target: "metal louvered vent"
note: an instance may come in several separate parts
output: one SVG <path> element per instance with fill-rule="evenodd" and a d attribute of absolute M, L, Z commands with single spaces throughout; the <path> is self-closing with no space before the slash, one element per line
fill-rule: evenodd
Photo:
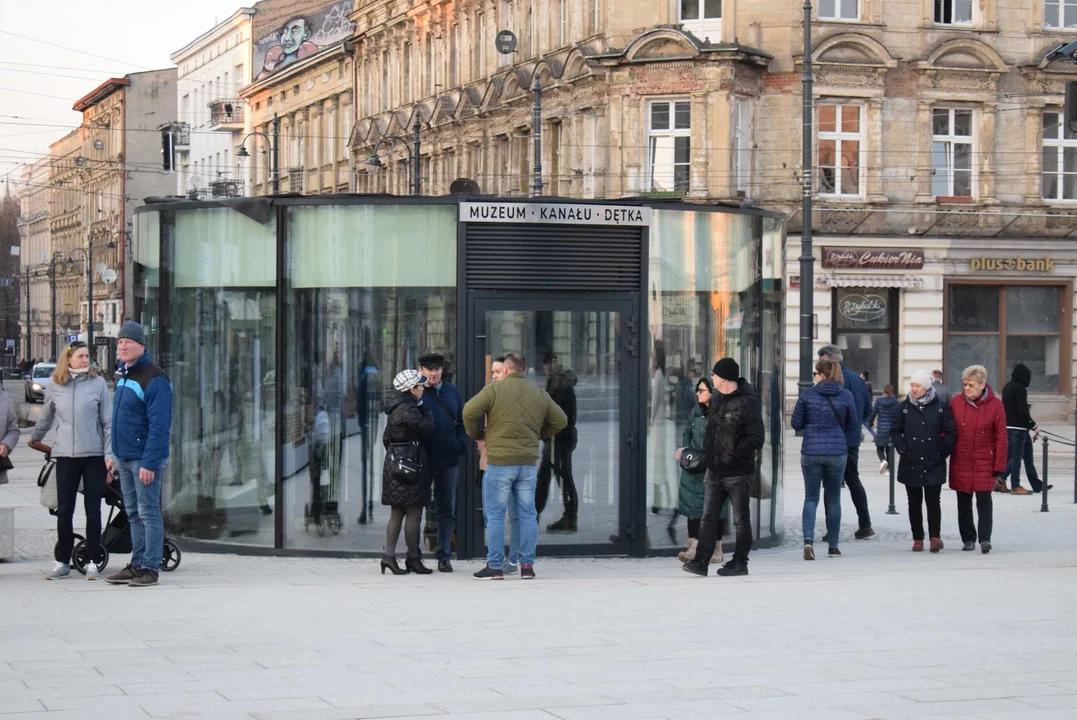
<path fill-rule="evenodd" d="M 471 223 L 466 225 L 466 284 L 469 289 L 514 290 L 635 291 L 640 290 L 643 240 L 641 227 L 510 224 Z"/>

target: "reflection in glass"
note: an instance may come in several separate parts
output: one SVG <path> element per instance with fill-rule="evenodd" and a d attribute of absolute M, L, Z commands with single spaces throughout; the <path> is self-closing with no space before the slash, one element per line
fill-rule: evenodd
<path fill-rule="evenodd" d="M 948 339 L 947 353 L 946 384 L 952 388 L 960 388 L 962 384 L 961 376 L 964 369 L 972 365 L 983 365 L 989 372 L 989 382 L 999 393 L 1004 382 L 999 375 L 999 339 L 997 335 L 951 335 Z"/>
<path fill-rule="evenodd" d="M 999 328 L 999 288 L 995 286 L 979 286 L 954 284 L 949 286 L 948 327 L 949 331 L 966 332 L 975 332 L 980 331 L 997 332 Z"/>
<path fill-rule="evenodd" d="M 382 399 L 399 370 L 417 367 L 418 355 L 432 350 L 444 354 L 450 369 L 456 360 L 456 209 L 449 206 L 315 206 L 290 209 L 286 250 L 289 291 L 286 296 L 287 365 L 282 384 L 285 423 L 284 476 L 285 547 L 380 552 L 385 540 L 381 498 L 381 468 L 384 457 Z"/>
<path fill-rule="evenodd" d="M 1006 337 L 1006 380 L 1017 363 L 1024 363 L 1031 371 L 1032 377 L 1029 392 L 1059 392 L 1060 352 L 1060 336 L 1032 336 L 1010 335 Z"/>
<path fill-rule="evenodd" d="M 540 515 L 539 546 L 554 544 L 605 544 L 620 531 L 620 380 L 621 314 L 613 312 L 532 311 L 508 310 L 486 312 L 487 359 L 520 351 L 529 362 L 528 377 L 546 390 L 568 416 L 568 427 L 552 439 L 541 444 L 535 505 Z"/>

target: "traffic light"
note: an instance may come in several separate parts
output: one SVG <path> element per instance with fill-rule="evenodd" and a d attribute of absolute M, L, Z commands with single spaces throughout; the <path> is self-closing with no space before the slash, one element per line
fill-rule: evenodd
<path fill-rule="evenodd" d="M 1065 87 L 1065 99 L 1064 116 L 1066 135 L 1077 135 L 1077 81 L 1068 81 Z"/>

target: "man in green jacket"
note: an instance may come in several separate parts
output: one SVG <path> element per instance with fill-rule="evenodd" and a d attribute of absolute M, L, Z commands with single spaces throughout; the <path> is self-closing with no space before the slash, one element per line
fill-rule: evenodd
<path fill-rule="evenodd" d="M 464 405 L 462 416 L 467 433 L 472 439 L 485 441 L 487 464 L 483 485 L 483 503 L 486 513 L 487 565 L 473 576 L 481 580 L 503 580 L 506 506 L 510 493 L 516 500 L 520 525 L 520 570 L 522 579 L 533 579 L 538 530 L 535 497 L 540 441 L 551 438 L 567 426 L 567 416 L 546 392 L 526 378 L 526 359 L 519 352 L 507 355 L 504 362 L 509 373 L 499 382 L 490 384 Z"/>

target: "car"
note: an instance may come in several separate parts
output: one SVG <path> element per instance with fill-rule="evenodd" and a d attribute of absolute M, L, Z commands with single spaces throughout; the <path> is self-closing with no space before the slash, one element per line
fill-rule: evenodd
<path fill-rule="evenodd" d="M 43 402 L 47 385 L 51 382 L 51 376 L 56 367 L 56 363 L 38 363 L 32 369 L 25 382 L 25 398 L 28 403 Z"/>

